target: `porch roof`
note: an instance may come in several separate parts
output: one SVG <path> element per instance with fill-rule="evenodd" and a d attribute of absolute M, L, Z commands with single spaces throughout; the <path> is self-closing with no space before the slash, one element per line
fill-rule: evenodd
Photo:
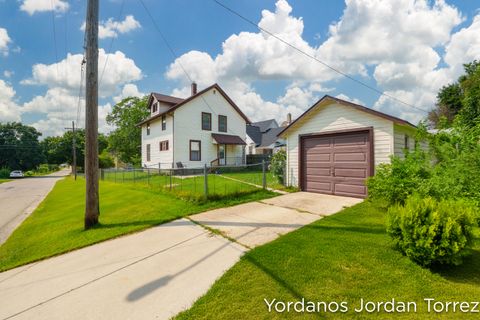
<path fill-rule="evenodd" d="M 246 144 L 239 136 L 233 135 L 229 135 L 212 133 L 212 137 L 217 144 L 236 145 L 246 145 Z"/>

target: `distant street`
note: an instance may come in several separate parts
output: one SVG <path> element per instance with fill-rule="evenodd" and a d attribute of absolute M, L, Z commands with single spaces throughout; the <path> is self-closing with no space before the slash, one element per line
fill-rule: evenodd
<path fill-rule="evenodd" d="M 70 173 L 70 169 L 66 169 L 46 176 L 32 177 L 19 179 L 5 183 L 0 184 L 0 244 L 2 244 L 23 220 L 29 216 L 50 191 L 57 181 Z"/>

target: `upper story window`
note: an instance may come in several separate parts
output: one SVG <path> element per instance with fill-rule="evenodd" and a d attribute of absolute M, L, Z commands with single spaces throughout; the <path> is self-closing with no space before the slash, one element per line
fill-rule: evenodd
<path fill-rule="evenodd" d="M 218 131 L 221 132 L 227 132 L 227 117 L 223 115 L 219 115 L 218 118 Z"/>
<path fill-rule="evenodd" d="M 166 114 L 162 115 L 161 121 L 162 125 L 162 130 L 166 130 L 166 115 L 164 115 Z"/>
<path fill-rule="evenodd" d="M 149 135 L 150 135 L 150 124 L 148 123 L 146 127 L 146 134 Z"/>
<path fill-rule="evenodd" d="M 157 112 L 158 110 L 158 103 L 153 103 L 152 108 L 152 114 Z"/>
<path fill-rule="evenodd" d="M 211 131 L 212 127 L 212 120 L 211 113 L 208 113 L 202 112 L 202 130 L 206 130 Z"/>

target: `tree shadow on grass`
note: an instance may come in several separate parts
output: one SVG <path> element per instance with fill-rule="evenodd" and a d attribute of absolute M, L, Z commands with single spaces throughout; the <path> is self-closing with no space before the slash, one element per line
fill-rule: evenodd
<path fill-rule="evenodd" d="M 450 281 L 467 284 L 480 285 L 480 250 L 472 250 L 471 255 L 465 258 L 462 265 L 458 266 L 452 266 L 438 265 L 431 268 L 431 271 L 437 273 L 445 279 Z"/>
<path fill-rule="evenodd" d="M 353 226 L 355 225 L 347 226 L 333 226 L 313 224 L 308 225 L 304 228 L 319 229 L 317 230 L 332 231 L 355 232 L 355 233 L 378 234 L 386 234 L 386 231 L 384 226 L 379 227 L 369 226 L 370 227 L 364 226 Z"/>
<path fill-rule="evenodd" d="M 149 226 L 159 226 L 172 221 L 181 218 L 179 217 L 170 217 L 172 218 L 156 219 L 147 220 L 133 221 L 122 222 L 112 223 L 100 223 L 94 226 L 92 229 L 109 229 L 122 227 L 126 227 Z M 190 223 L 186 221 L 180 220 L 177 222 L 175 222 L 175 226 L 182 225 L 186 225 Z M 174 225 L 169 225 L 172 226 Z"/>

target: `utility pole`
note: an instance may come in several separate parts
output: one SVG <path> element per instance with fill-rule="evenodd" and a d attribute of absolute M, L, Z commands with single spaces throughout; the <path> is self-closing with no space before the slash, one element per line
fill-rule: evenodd
<path fill-rule="evenodd" d="M 76 122 L 72 121 L 72 127 L 70 128 L 64 128 L 67 130 L 72 130 L 73 137 L 72 138 L 72 151 L 73 155 L 72 172 L 74 174 L 74 178 L 76 181 L 77 177 L 77 172 L 76 153 L 76 140 L 75 123 Z"/>
<path fill-rule="evenodd" d="M 86 20 L 86 96 L 85 129 L 85 168 L 86 190 L 86 199 L 84 228 L 88 229 L 97 224 L 100 213 L 99 208 L 99 178 L 98 147 L 98 32 L 99 0 L 88 0 Z"/>

